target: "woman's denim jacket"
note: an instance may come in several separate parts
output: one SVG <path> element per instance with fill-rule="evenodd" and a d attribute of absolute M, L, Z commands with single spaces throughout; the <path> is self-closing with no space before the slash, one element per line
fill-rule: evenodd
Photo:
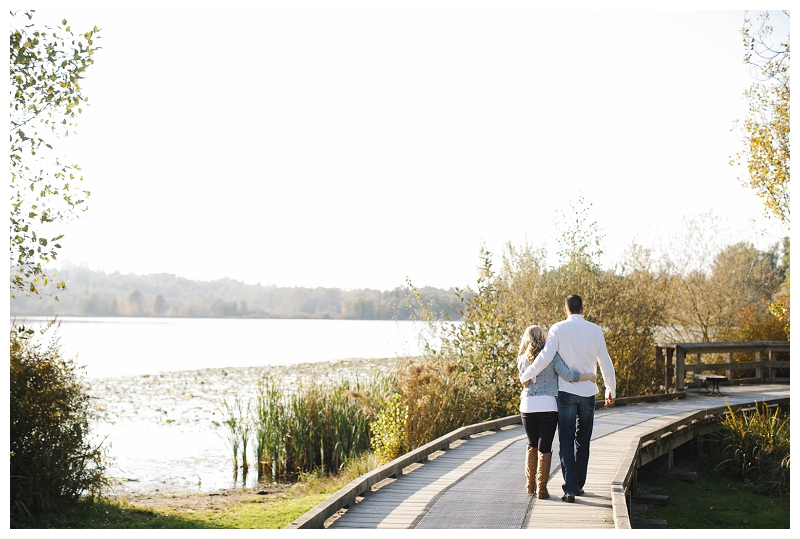
<path fill-rule="evenodd" d="M 527 387 L 523 388 L 521 396 L 523 398 L 529 396 L 552 396 L 556 397 L 558 394 L 558 377 L 561 376 L 566 380 L 572 382 L 578 382 L 580 377 L 580 372 L 570 370 L 558 353 L 556 353 L 553 359 L 537 376 L 532 379 Z M 524 372 L 529 365 L 527 358 L 524 354 L 518 357 L 518 368 L 520 375 Z"/>

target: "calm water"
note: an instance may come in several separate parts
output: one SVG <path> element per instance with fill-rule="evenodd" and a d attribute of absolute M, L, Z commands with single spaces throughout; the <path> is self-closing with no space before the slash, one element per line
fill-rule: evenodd
<path fill-rule="evenodd" d="M 195 491 L 206 492 L 237 486 L 232 479 L 230 451 L 225 442 L 226 430 L 219 427 L 221 413 L 218 407 L 223 399 L 246 393 L 257 380 L 212 373 L 186 372 L 217 368 L 277 366 L 347 359 L 376 359 L 419 354 L 417 338 L 421 325 L 410 321 L 278 320 L 111 318 L 63 318 L 58 332 L 63 354 L 83 366 L 101 413 L 92 425 L 92 432 L 99 439 L 105 438 L 113 464 L 108 470 L 109 476 L 123 480 L 115 489 L 118 493 Z M 48 318 L 28 316 L 23 322 L 30 327 L 42 326 Z M 247 485 L 255 488 L 256 473 L 250 472 Z"/>
<path fill-rule="evenodd" d="M 307 320 L 174 319 L 156 318 L 71 318 L 62 318 L 58 332 L 65 357 L 76 358 L 76 363 L 84 366 L 87 377 L 108 377 L 221 367 L 250 367 L 360 358 L 374 359 L 419 354 L 417 337 L 420 324 L 410 321 Z M 44 324 L 46 317 L 28 317 L 16 320 L 32 326 Z"/>

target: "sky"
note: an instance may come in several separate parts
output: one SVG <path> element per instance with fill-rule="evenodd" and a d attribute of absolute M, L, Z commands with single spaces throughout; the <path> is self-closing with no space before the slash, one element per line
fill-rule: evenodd
<path fill-rule="evenodd" d="M 200 281 L 222 278 L 285 286 L 393 289 L 409 280 L 417 286 L 462 287 L 475 282 L 481 245 L 498 256 L 506 244 L 542 246 L 553 265 L 559 233 L 574 216 L 570 207 L 582 207 L 603 234 L 603 264 L 610 267 L 633 241 L 646 246 L 664 245 L 681 234 L 684 220 L 706 215 L 732 238 L 768 247 L 788 232 L 764 215 L 761 200 L 737 179 L 747 172 L 728 163 L 742 145 L 733 123 L 748 113 L 742 94 L 753 81 L 742 61 L 742 7 L 733 2 L 703 2 L 657 10 L 633 8 L 634 3 L 570 3 L 572 10 L 538 9 L 549 4 L 495 1 L 361 2 L 239 2 L 153 3 L 149 0 L 107 8 L 107 2 L 34 2 L 38 21 L 67 19 L 74 30 L 100 28 L 100 50 L 81 88 L 90 99 L 74 136 L 59 141 L 59 151 L 81 166 L 90 195 L 88 212 L 65 226 L 60 259 L 106 272 L 169 273 Z M 781 13 L 772 14 L 778 31 L 789 32 Z"/>

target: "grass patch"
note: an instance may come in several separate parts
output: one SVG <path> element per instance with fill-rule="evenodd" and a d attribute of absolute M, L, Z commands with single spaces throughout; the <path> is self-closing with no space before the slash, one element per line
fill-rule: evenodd
<path fill-rule="evenodd" d="M 267 502 L 246 503 L 231 507 L 229 510 L 221 513 L 205 511 L 197 515 L 198 520 L 208 523 L 210 527 L 236 529 L 281 529 L 329 497 L 329 494 L 314 494 L 298 498 Z"/>
<path fill-rule="evenodd" d="M 154 509 L 137 507 L 125 501 L 96 501 L 82 500 L 71 509 L 55 514 L 47 514 L 18 524 L 20 528 L 37 529 L 281 529 L 328 497 L 331 493 L 318 493 L 292 498 L 266 501 L 257 499 L 231 506 L 224 510 L 207 510 L 197 511 L 173 509 Z"/>
<path fill-rule="evenodd" d="M 151 528 L 155 529 L 202 528 L 208 527 L 199 522 L 194 522 L 179 515 L 172 514 L 168 511 L 161 511 L 138 508 L 124 501 L 102 501 L 80 500 L 72 508 L 53 514 L 47 514 L 34 518 L 16 522 L 13 527 L 33 529 L 132 529 Z"/>
<path fill-rule="evenodd" d="M 754 491 L 743 482 L 725 477 L 715 473 L 699 473 L 694 483 L 671 479 L 664 474 L 640 470 L 638 477 L 639 487 L 642 491 L 669 496 L 669 503 L 665 506 L 638 506 L 637 516 L 641 518 L 666 520 L 669 529 L 790 529 L 790 496 L 768 496 Z"/>
<path fill-rule="evenodd" d="M 221 510 L 209 509 L 198 510 L 165 508 L 161 509 L 136 506 L 126 501 L 97 500 L 81 500 L 72 507 L 61 512 L 48 514 L 12 523 L 14 528 L 41 529 L 282 529 L 320 503 L 356 477 L 381 465 L 378 457 L 370 453 L 366 453 L 349 461 L 341 472 L 334 476 L 317 473 L 305 474 L 301 481 L 276 497 L 266 498 L 255 496 Z"/>

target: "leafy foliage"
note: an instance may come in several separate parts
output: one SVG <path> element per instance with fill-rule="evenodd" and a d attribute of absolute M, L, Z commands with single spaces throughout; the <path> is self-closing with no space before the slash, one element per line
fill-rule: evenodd
<path fill-rule="evenodd" d="M 391 461 L 408 451 L 408 435 L 407 430 L 408 406 L 403 405 L 400 394 L 394 393 L 389 400 L 385 402 L 378 414 L 376 420 L 370 423 L 370 432 L 371 436 L 370 443 L 373 451 L 380 459 L 383 464 Z"/>
<path fill-rule="evenodd" d="M 96 44 L 98 27 L 77 36 L 64 19 L 61 26 L 51 27 L 33 24 L 33 10 L 22 14 L 12 13 L 12 28 L 10 34 L 10 158 L 11 182 L 10 250 L 12 263 L 11 282 L 12 298 L 15 292 L 40 296 L 42 286 L 51 281 L 43 266 L 57 257 L 61 235 L 45 235 L 49 224 L 68 220 L 86 209 L 85 200 L 89 193 L 78 185 L 82 178 L 79 165 L 66 163 L 61 157 L 54 157 L 55 138 L 68 135 L 76 127 L 76 120 L 87 100 L 81 91 L 80 81 L 94 61 L 93 55 L 100 48 Z M 59 290 L 65 286 L 62 281 L 56 284 Z"/>
<path fill-rule="evenodd" d="M 721 423 L 723 428 L 716 438 L 722 445 L 725 458 L 717 465 L 716 470 L 742 478 L 755 490 L 776 494 L 788 493 L 790 485 L 790 416 L 778 407 L 772 411 L 764 404 L 756 403 L 753 409 L 734 412 L 730 410 Z"/>
<path fill-rule="evenodd" d="M 509 326 L 498 307 L 499 296 L 496 275 L 492 268 L 491 253 L 481 248 L 481 264 L 477 281 L 477 291 L 456 289 L 455 296 L 458 302 L 456 310 L 464 322 L 460 324 L 451 324 L 443 312 L 436 313 L 431 304 L 426 304 L 413 285 L 409 284 L 417 299 L 413 318 L 427 323 L 419 336 L 424 355 L 420 360 L 411 362 L 398 375 L 403 402 L 409 406 L 409 442 L 412 449 L 463 425 L 516 413 L 517 403 L 515 397 L 519 387 L 515 363 L 509 361 L 515 345 L 508 332 Z"/>
<path fill-rule="evenodd" d="M 789 192 L 790 170 L 790 117 L 789 113 L 790 91 L 790 55 L 789 36 L 778 43 L 772 43 L 774 29 L 769 22 L 770 12 L 765 12 L 753 19 L 745 18 L 742 33 L 745 50 L 744 60 L 757 80 L 745 93 L 750 108 L 749 115 L 744 121 L 743 128 L 745 149 L 737 154 L 731 163 L 738 165 L 741 159 L 745 160 L 750 177 L 742 183 L 754 189 L 757 195 L 763 199 L 766 215 L 777 217 L 788 224 L 790 220 L 790 197 Z"/>
<path fill-rule="evenodd" d="M 744 143 L 745 149 L 737 154 L 731 163 L 738 165 L 744 157 L 750 177 L 742 183 L 751 187 L 763 201 L 766 215 L 776 217 L 788 225 L 790 221 L 790 55 L 789 35 L 776 44 L 773 37 L 774 29 L 770 22 L 770 12 L 763 12 L 753 20 L 745 17 L 742 34 L 745 51 L 744 60 L 757 80 L 745 93 L 749 106 L 749 114 L 743 125 Z M 787 269 L 784 286 L 767 310 L 780 321 L 788 338 L 790 331 L 790 292 L 789 273 Z M 784 10 L 783 15 L 788 19 L 789 13 Z M 788 259 L 788 245 L 785 253 Z"/>
<path fill-rule="evenodd" d="M 519 390 L 518 375 L 515 362 L 508 359 L 515 357 L 516 339 L 508 332 L 509 325 L 503 322 L 502 311 L 497 307 L 500 300 L 497 288 L 496 277 L 492 269 L 491 253 L 482 249 L 480 254 L 482 262 L 477 280 L 477 292 L 468 294 L 461 290 L 456 291 L 461 306 L 458 311 L 464 322 L 457 326 L 450 326 L 453 330 L 443 340 L 443 349 L 447 357 L 456 358 L 457 364 L 469 377 L 472 384 L 486 391 L 489 397 L 487 416 L 497 417 L 516 413 L 518 405 L 515 398 Z"/>
<path fill-rule="evenodd" d="M 781 295 L 779 300 L 772 303 L 769 307 L 769 312 L 782 324 L 782 328 L 788 339 L 790 335 L 790 297 L 788 291 L 789 287 L 787 283 L 786 289 L 788 293 Z"/>
<path fill-rule="evenodd" d="M 12 323 L 10 334 L 10 459 L 11 469 L 10 478 L 12 518 L 23 518 L 60 509 L 75 501 L 82 495 L 97 496 L 108 486 L 104 475 L 106 462 L 104 445 L 92 443 L 89 429 L 90 402 L 73 361 L 62 358 L 56 337 L 52 337 L 46 347 L 36 340 L 34 330 Z M 42 331 L 42 335 L 53 328 L 51 324 Z"/>
<path fill-rule="evenodd" d="M 784 270 L 784 280 L 777 292 L 773 294 L 773 301 L 769 307 L 769 311 L 781 324 L 788 340 L 790 336 L 790 243 L 788 237 L 784 239 L 783 246 L 782 267 Z"/>

